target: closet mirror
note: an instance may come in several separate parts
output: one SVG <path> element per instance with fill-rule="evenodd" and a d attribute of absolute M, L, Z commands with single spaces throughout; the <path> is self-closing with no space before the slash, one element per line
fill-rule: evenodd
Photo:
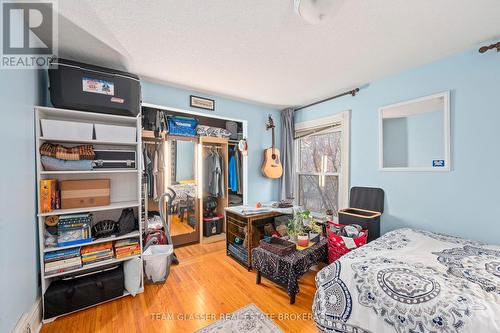
<path fill-rule="evenodd" d="M 175 192 L 176 196 L 173 201 L 169 212 L 171 224 L 171 234 L 173 237 L 185 235 L 186 237 L 193 236 L 196 241 L 196 232 L 198 218 L 197 212 L 196 187 L 197 189 L 196 168 L 196 153 L 197 145 L 196 141 L 186 138 L 186 140 L 176 139 L 169 139 L 167 143 L 168 147 L 169 161 L 169 188 Z"/>
<path fill-rule="evenodd" d="M 380 152 L 379 159 L 380 169 L 386 171 L 450 171 L 450 125 L 449 92 L 441 93 L 404 102 L 383 107 L 379 109 Z"/>

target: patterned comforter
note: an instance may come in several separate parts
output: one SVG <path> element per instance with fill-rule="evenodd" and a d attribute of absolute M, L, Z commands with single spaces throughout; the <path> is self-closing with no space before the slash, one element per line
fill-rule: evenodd
<path fill-rule="evenodd" d="M 313 315 L 319 330 L 326 332 L 373 333 L 396 332 L 421 333 L 425 332 L 448 333 L 456 332 L 489 333 L 500 332 L 500 247 L 434 233 L 409 229 L 398 229 L 344 256 L 339 260 L 321 270 L 316 277 L 317 290 L 313 306 Z"/>

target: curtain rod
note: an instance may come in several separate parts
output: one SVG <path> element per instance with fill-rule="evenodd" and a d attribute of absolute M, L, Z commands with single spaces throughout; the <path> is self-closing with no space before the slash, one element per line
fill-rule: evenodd
<path fill-rule="evenodd" d="M 331 97 L 312 103 L 295 109 L 295 111 L 301 110 L 318 104 L 328 101 L 344 96 L 348 95 L 352 95 L 353 97 L 358 93 L 360 89 L 358 88 L 356 88 L 354 89 L 341 94 Z"/>

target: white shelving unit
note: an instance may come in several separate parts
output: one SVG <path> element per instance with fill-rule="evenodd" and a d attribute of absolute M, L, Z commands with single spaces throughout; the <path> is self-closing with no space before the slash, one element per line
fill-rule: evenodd
<path fill-rule="evenodd" d="M 59 247 L 44 247 L 45 218 L 49 216 L 67 214 L 87 213 L 100 214 L 107 217 L 114 216 L 116 220 L 124 208 L 134 208 L 140 222 L 141 216 L 141 174 L 140 170 L 142 153 L 141 136 L 141 122 L 140 117 L 130 117 L 87 112 L 36 106 L 34 110 L 35 114 L 36 144 L 36 160 L 38 225 L 39 235 L 42 294 L 42 305 L 45 292 L 52 282 L 63 277 L 82 274 L 90 270 L 96 270 L 114 265 L 138 257 L 142 259 L 142 255 L 110 260 L 87 265 L 84 265 L 80 268 L 64 272 L 48 274 L 44 274 L 44 253 L 96 244 L 123 239 L 138 238 L 142 249 L 142 223 L 139 223 L 139 230 L 121 236 L 96 239 L 89 243 Z M 136 169 L 112 169 L 85 171 L 44 171 L 40 161 L 41 159 L 39 148 L 44 142 L 59 143 L 69 147 L 84 144 L 93 144 L 94 148 L 103 149 L 114 148 L 136 150 Z M 76 179 L 101 179 L 109 178 L 111 183 L 110 196 L 111 204 L 103 206 L 69 209 L 60 209 L 40 214 L 40 195 L 39 188 L 40 180 L 47 179 L 67 180 Z M 92 140 L 57 139 L 44 136 L 42 132 L 40 121 L 42 119 L 64 120 L 68 121 L 130 126 L 136 128 L 137 142 L 127 142 Z M 44 319 L 44 322 L 50 322 L 58 317 Z M 125 290 L 119 298 L 130 294 Z M 143 292 L 144 283 L 142 280 L 140 292 Z"/>

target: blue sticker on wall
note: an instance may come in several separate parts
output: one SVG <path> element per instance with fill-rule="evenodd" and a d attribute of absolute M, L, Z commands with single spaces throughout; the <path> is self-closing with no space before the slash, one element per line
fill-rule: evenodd
<path fill-rule="evenodd" d="M 433 160 L 432 163 L 433 167 L 444 167 L 445 165 L 445 161 L 443 160 Z"/>

